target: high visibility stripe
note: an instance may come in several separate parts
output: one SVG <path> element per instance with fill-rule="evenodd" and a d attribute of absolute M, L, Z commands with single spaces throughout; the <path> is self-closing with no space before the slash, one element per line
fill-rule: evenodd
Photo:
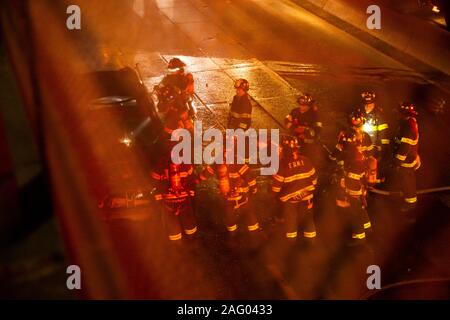
<path fill-rule="evenodd" d="M 343 208 L 346 208 L 350 206 L 349 202 L 348 202 L 344 200 L 342 200 L 336 199 L 336 205 Z"/>
<path fill-rule="evenodd" d="M 406 157 L 408 156 L 399 155 L 401 154 L 396 154 L 395 157 L 400 160 L 402 161 L 406 160 Z"/>
<path fill-rule="evenodd" d="M 247 185 L 251 186 L 255 186 L 256 184 L 256 180 L 253 180 L 247 183 L 249 184 Z"/>
<path fill-rule="evenodd" d="M 245 165 L 239 170 L 239 174 L 242 175 L 250 168 L 246 165 Z"/>
<path fill-rule="evenodd" d="M 247 129 L 248 125 L 244 123 L 240 123 L 239 126 L 239 128 L 246 129 Z"/>
<path fill-rule="evenodd" d="M 377 129 L 378 131 L 382 131 L 388 128 L 388 124 L 381 124 L 383 125 L 378 125 Z"/>
<path fill-rule="evenodd" d="M 287 177 L 284 178 L 284 182 L 290 182 L 302 179 L 305 179 L 310 177 L 314 175 L 315 174 L 315 170 L 313 167 L 313 169 L 306 173 L 302 173 Z"/>
<path fill-rule="evenodd" d="M 232 201 L 237 201 L 242 199 L 242 195 L 238 195 L 234 197 L 228 197 L 227 200 Z"/>
<path fill-rule="evenodd" d="M 159 174 L 155 172 L 151 172 L 151 177 L 157 180 L 160 180 L 161 179 L 161 175 L 159 175 Z"/>
<path fill-rule="evenodd" d="M 301 200 L 303 201 L 307 201 L 312 199 L 314 195 L 313 194 L 309 194 L 311 195 L 306 196 Z"/>
<path fill-rule="evenodd" d="M 284 182 L 284 180 L 285 178 L 277 174 L 273 176 L 274 179 L 280 182 Z"/>
<path fill-rule="evenodd" d="M 389 144 L 390 143 L 390 139 L 381 139 L 381 143 L 384 144 Z"/>
<path fill-rule="evenodd" d="M 181 240 L 182 238 L 182 233 L 178 233 L 180 234 L 173 235 L 169 235 L 169 239 L 172 241 Z"/>
<path fill-rule="evenodd" d="M 284 196 L 279 199 L 284 202 L 285 202 L 291 198 L 295 197 L 296 196 L 300 195 L 305 192 L 310 191 L 314 191 L 315 189 L 316 188 L 312 185 L 309 186 L 305 188 L 289 194 Z M 306 197 L 301 200 L 307 200 L 307 198 Z M 312 195 L 308 195 L 309 198 Z"/>
<path fill-rule="evenodd" d="M 303 232 L 304 237 L 307 238 L 312 238 L 316 237 L 316 231 L 312 231 L 314 232 Z"/>
<path fill-rule="evenodd" d="M 286 237 L 289 238 L 296 238 L 297 236 L 297 232 L 292 232 L 290 233 L 286 233 Z"/>
<path fill-rule="evenodd" d="M 187 235 L 191 235 L 197 232 L 197 226 L 192 229 L 186 229 L 185 232 Z"/>
<path fill-rule="evenodd" d="M 415 169 L 417 170 L 418 169 L 421 167 L 421 160 L 419 156 L 417 156 L 416 161 Z"/>
<path fill-rule="evenodd" d="M 189 194 L 186 192 L 181 192 L 181 193 L 177 195 L 172 194 L 168 193 L 170 194 L 164 194 L 164 198 L 167 199 L 173 199 L 184 198 L 188 196 Z"/>
<path fill-rule="evenodd" d="M 195 191 L 194 190 L 190 190 L 189 193 L 191 196 L 195 196 Z"/>
<path fill-rule="evenodd" d="M 161 194 L 157 195 L 154 196 L 155 200 L 158 200 L 156 201 L 161 200 L 163 199 L 161 198 L 163 198 Z"/>
<path fill-rule="evenodd" d="M 193 170 L 192 172 L 192 168 L 191 170 L 183 172 L 180 172 L 180 177 L 185 178 L 192 174 Z"/>
<path fill-rule="evenodd" d="M 357 234 L 352 234 L 352 238 L 355 239 L 364 239 L 366 236 L 364 231 L 363 233 Z"/>
<path fill-rule="evenodd" d="M 313 185 L 317 185 L 318 180 L 317 179 L 317 178 L 313 180 L 312 183 Z"/>
<path fill-rule="evenodd" d="M 371 228 L 371 222 L 368 222 L 364 224 L 364 229 L 368 229 Z"/>
<path fill-rule="evenodd" d="M 411 198 L 405 198 L 404 200 L 408 203 L 416 203 L 417 201 L 417 197 L 413 197 Z"/>
<path fill-rule="evenodd" d="M 414 140 L 404 137 L 402 137 L 400 141 L 404 143 L 406 143 L 412 145 L 417 145 L 418 141 L 418 137 L 416 140 Z"/>
<path fill-rule="evenodd" d="M 404 163 L 400 164 L 402 167 L 409 168 L 415 167 L 419 162 L 418 157 L 416 157 L 416 159 L 411 163 Z"/>
<path fill-rule="evenodd" d="M 249 231 L 255 231 L 259 229 L 259 223 L 257 223 L 253 225 L 247 227 Z"/>
<path fill-rule="evenodd" d="M 214 170 L 211 166 L 207 166 L 207 171 L 211 174 L 215 174 Z"/>
<path fill-rule="evenodd" d="M 413 163 L 403 163 L 402 162 L 401 167 L 410 168 L 414 167 L 417 163 L 415 160 Z"/>
<path fill-rule="evenodd" d="M 314 124 L 318 127 L 323 127 L 323 126 L 322 122 L 317 122 Z"/>
<path fill-rule="evenodd" d="M 251 114 L 247 113 L 240 113 L 234 112 L 230 112 L 230 115 L 235 118 L 240 119 L 246 119 L 251 118 Z"/>
<path fill-rule="evenodd" d="M 249 187 L 240 187 L 236 189 L 237 192 L 242 193 L 247 193 L 249 191 Z"/>
<path fill-rule="evenodd" d="M 229 177 L 232 178 L 239 178 L 240 177 L 239 173 L 229 173 Z"/>
<path fill-rule="evenodd" d="M 347 175 L 348 177 L 356 180 L 360 180 L 363 176 L 363 174 L 357 174 L 350 172 Z"/>
<path fill-rule="evenodd" d="M 369 146 L 363 146 L 361 147 L 361 151 L 369 151 L 373 150 L 375 146 L 373 144 Z"/>
<path fill-rule="evenodd" d="M 274 187 L 273 185 L 272 190 L 274 192 L 280 192 L 281 191 L 281 187 Z"/>
<path fill-rule="evenodd" d="M 236 223 L 235 225 L 231 226 L 227 226 L 227 230 L 230 232 L 232 232 L 236 231 L 238 227 Z"/>
<path fill-rule="evenodd" d="M 358 191 L 347 189 L 346 190 L 346 191 L 349 195 L 354 196 L 362 195 L 363 194 L 362 189 L 358 190 Z"/>

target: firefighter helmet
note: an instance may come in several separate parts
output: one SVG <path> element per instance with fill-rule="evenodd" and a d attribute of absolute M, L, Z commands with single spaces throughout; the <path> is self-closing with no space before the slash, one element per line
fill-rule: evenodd
<path fill-rule="evenodd" d="M 313 105 L 314 101 L 311 95 L 309 94 L 306 94 L 299 96 L 297 99 L 298 104 L 302 105 L 306 105 L 309 106 Z"/>
<path fill-rule="evenodd" d="M 364 125 L 365 121 L 365 117 L 364 112 L 360 111 L 362 110 L 356 109 L 358 110 L 354 110 L 349 116 L 349 122 L 351 126 L 356 127 L 361 127 Z"/>
<path fill-rule="evenodd" d="M 343 142 L 347 144 L 355 144 L 355 145 L 359 143 L 359 141 L 357 138 L 357 134 L 353 130 L 351 131 L 345 131 L 341 133 L 341 137 L 342 141 Z"/>
<path fill-rule="evenodd" d="M 349 157 L 354 160 L 362 160 L 364 156 L 362 152 L 361 153 L 362 139 L 362 135 L 359 133 L 353 130 L 348 130 L 344 132 L 343 132 L 340 138 L 344 146 L 345 152 L 347 157 Z"/>
<path fill-rule="evenodd" d="M 292 149 L 297 149 L 299 145 L 298 142 L 297 138 L 293 136 L 285 135 L 287 136 L 282 136 L 281 143 L 282 147 L 284 147 Z"/>
<path fill-rule="evenodd" d="M 376 97 L 375 93 L 371 91 L 365 91 L 361 93 L 362 101 L 363 99 L 364 104 L 369 104 L 374 102 Z"/>
<path fill-rule="evenodd" d="M 299 144 L 297 138 L 293 136 L 289 136 L 287 135 L 281 137 L 280 149 L 282 157 L 287 159 L 292 158 L 294 154 L 298 152 L 299 148 Z"/>
<path fill-rule="evenodd" d="M 178 71 L 183 70 L 186 65 L 185 63 L 178 58 L 173 58 L 169 61 L 168 66 L 168 68 L 170 72 L 174 72 Z"/>
<path fill-rule="evenodd" d="M 409 116 L 414 116 L 418 115 L 418 113 L 416 109 L 416 106 L 409 102 L 404 102 L 399 105 L 399 112 L 404 115 Z"/>
<path fill-rule="evenodd" d="M 237 79 L 234 84 L 234 86 L 236 89 L 238 88 L 242 89 L 247 92 L 249 89 L 249 82 L 245 79 L 244 79 L 240 78 L 242 79 Z"/>

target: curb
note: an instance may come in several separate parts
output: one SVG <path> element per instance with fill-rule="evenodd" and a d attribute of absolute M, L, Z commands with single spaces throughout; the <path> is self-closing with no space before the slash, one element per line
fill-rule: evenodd
<path fill-rule="evenodd" d="M 376 4 L 381 8 L 381 30 L 371 30 L 366 28 L 366 21 L 369 16 L 366 12 L 368 6 L 372 5 L 376 1 L 360 0 L 292 0 L 298 5 L 352 34 L 361 40 L 367 42 L 374 47 L 411 67 L 424 73 L 431 73 L 440 77 L 450 77 L 450 33 L 416 17 L 398 13 L 380 4 Z M 408 32 L 403 31 L 407 28 Z"/>

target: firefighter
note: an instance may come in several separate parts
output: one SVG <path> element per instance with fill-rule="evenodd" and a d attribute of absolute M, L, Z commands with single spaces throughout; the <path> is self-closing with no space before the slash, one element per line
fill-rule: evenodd
<path fill-rule="evenodd" d="M 251 125 L 252 105 L 248 94 L 249 88 L 249 82 L 244 79 L 239 79 L 235 81 L 234 86 L 236 90 L 236 94 L 233 99 L 232 103 L 230 105 L 230 109 L 228 121 L 228 128 L 233 129 L 237 129 L 239 128 L 245 130 L 249 129 Z"/>
<path fill-rule="evenodd" d="M 417 201 L 415 172 L 421 165 L 420 157 L 418 153 L 419 139 L 419 131 L 416 117 L 418 113 L 417 114 L 416 108 L 412 103 L 404 102 L 399 107 L 400 121 L 398 131 L 395 138 L 394 155 L 394 164 L 396 171 L 397 180 L 401 182 L 401 190 L 403 194 L 403 202 L 402 211 L 408 211 L 415 208 Z"/>
<path fill-rule="evenodd" d="M 281 154 L 280 169 L 273 177 L 272 190 L 281 203 L 283 216 L 285 227 L 285 236 L 287 240 L 292 243 L 296 241 L 299 228 L 302 232 L 302 235 L 306 242 L 311 244 L 316 237 L 316 230 L 313 215 L 313 197 L 317 182 L 317 174 L 310 160 L 306 157 L 299 154 L 299 147 L 297 138 L 292 136 L 286 136 L 282 138 L 280 149 Z"/>
<path fill-rule="evenodd" d="M 291 135 L 297 137 L 300 147 L 302 153 L 313 161 L 313 163 L 317 166 L 319 159 L 320 146 L 318 144 L 322 127 L 322 122 L 320 122 L 318 115 L 318 109 L 316 104 L 311 95 L 307 94 L 300 96 L 297 100 L 299 106 L 291 111 L 289 115 L 286 116 L 285 121 L 285 127 L 289 130 Z"/>
<path fill-rule="evenodd" d="M 151 177 L 155 183 L 156 191 L 154 195 L 155 199 L 163 208 L 163 219 L 169 238 L 172 243 L 179 243 L 183 237 L 183 233 L 189 238 L 194 238 L 197 233 L 197 224 L 193 207 L 193 198 L 195 195 L 195 187 L 196 181 L 193 174 L 193 166 L 186 164 L 175 164 L 168 155 L 161 161 L 151 173 Z"/>
<path fill-rule="evenodd" d="M 163 115 L 164 131 L 169 135 L 171 135 L 173 131 L 179 128 L 183 128 L 192 131 L 193 129 L 193 122 L 189 115 L 189 111 L 187 106 L 181 98 L 175 91 L 173 87 L 166 86 L 158 88 L 158 93 L 159 99 L 158 106 L 158 110 L 163 111 Z"/>
<path fill-rule="evenodd" d="M 366 195 L 368 182 L 375 183 L 376 179 L 376 160 L 373 156 L 374 146 L 370 137 L 362 128 L 364 124 L 364 115 L 362 111 L 356 110 L 351 113 L 349 117 L 350 128 L 340 132 L 335 150 L 330 158 L 336 161 L 339 169 L 338 182 L 338 186 L 336 198 L 336 204 L 339 210 L 343 214 L 347 213 L 349 217 L 352 230 L 352 244 L 362 243 L 366 237 L 366 232 L 370 232 L 371 224 L 367 211 Z"/>
<path fill-rule="evenodd" d="M 238 221 L 241 216 L 244 220 L 248 231 L 253 238 L 257 240 L 260 229 L 259 222 L 254 210 L 251 196 L 257 192 L 256 179 L 247 164 L 238 164 L 235 162 L 232 164 L 221 164 L 207 165 L 200 175 L 201 181 L 215 176 L 218 181 L 219 191 L 225 201 L 224 220 L 227 229 L 231 239 L 235 238 L 238 228 Z"/>
<path fill-rule="evenodd" d="M 168 74 L 163 78 L 162 82 L 162 86 L 173 88 L 182 101 L 186 104 L 189 111 L 189 116 L 194 117 L 196 113 L 196 109 L 192 102 L 195 93 L 194 84 L 194 79 L 192 73 L 185 73 L 186 64 L 178 58 L 175 57 L 170 60 L 168 64 Z"/>
<path fill-rule="evenodd" d="M 388 162 L 388 156 L 389 154 L 388 149 L 390 144 L 389 131 L 389 126 L 386 120 L 384 112 L 382 108 L 375 104 L 376 100 L 376 96 L 374 92 L 369 91 L 365 91 L 361 94 L 363 105 L 362 111 L 364 111 L 365 123 L 363 128 L 365 132 L 369 134 L 375 147 L 374 155 L 380 164 L 384 164 Z M 384 172 L 385 168 L 380 168 L 381 170 L 379 174 L 380 179 L 376 180 L 378 184 L 384 180 Z"/>

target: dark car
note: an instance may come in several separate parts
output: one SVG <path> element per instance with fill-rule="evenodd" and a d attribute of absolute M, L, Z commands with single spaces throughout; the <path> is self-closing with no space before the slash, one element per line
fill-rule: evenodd
<path fill-rule="evenodd" d="M 144 84 L 140 80 L 136 71 L 130 67 L 115 71 L 104 71 L 94 72 L 82 75 L 78 84 L 83 89 L 80 95 L 78 104 L 82 111 L 83 116 L 81 131 L 87 139 L 79 143 L 87 144 L 92 152 L 89 168 L 92 188 L 96 195 L 100 209 L 107 211 L 133 208 L 148 204 L 150 198 L 149 175 L 151 163 L 155 160 L 158 154 L 157 150 L 158 140 L 162 132 L 162 126 L 154 105 Z"/>

